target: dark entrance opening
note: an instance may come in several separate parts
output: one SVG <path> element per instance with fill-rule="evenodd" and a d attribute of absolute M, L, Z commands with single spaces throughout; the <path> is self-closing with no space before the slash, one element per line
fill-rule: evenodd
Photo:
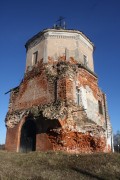
<path fill-rule="evenodd" d="M 36 149 L 36 125 L 34 121 L 29 119 L 23 124 L 21 131 L 20 144 L 20 152 L 26 152 L 35 151 Z"/>

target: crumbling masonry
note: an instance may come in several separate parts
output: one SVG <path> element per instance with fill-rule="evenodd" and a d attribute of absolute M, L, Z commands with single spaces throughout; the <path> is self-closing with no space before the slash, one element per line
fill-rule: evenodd
<path fill-rule="evenodd" d="M 93 55 L 94 46 L 92 43 L 82 32 L 74 30 L 54 29 L 47 29 L 32 37 L 25 45 L 27 52 L 25 76 L 19 86 L 11 90 L 9 108 L 5 121 L 7 129 L 6 142 L 6 150 L 11 151 L 24 152 L 33 151 L 60 150 L 75 153 L 108 152 L 112 151 L 112 131 L 107 109 L 106 95 L 102 92 L 98 86 L 98 80 L 97 76 L 94 72 Z"/>

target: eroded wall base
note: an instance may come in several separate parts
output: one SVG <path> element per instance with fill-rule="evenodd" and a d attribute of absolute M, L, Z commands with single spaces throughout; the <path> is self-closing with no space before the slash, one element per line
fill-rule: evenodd
<path fill-rule="evenodd" d="M 96 127 L 95 125 L 91 124 L 91 128 L 87 126 L 84 125 L 84 127 L 81 126 L 81 130 L 85 132 L 80 132 L 74 122 L 71 122 L 71 126 L 67 121 L 61 120 L 62 121 L 53 120 L 52 124 L 52 120 L 48 120 L 42 119 L 41 121 L 38 117 L 38 120 L 33 120 L 36 125 L 36 146 L 35 150 L 38 151 L 46 151 L 50 150 L 59 151 L 65 151 L 71 153 L 83 153 L 104 152 L 110 152 L 112 148 L 108 148 L 106 144 L 106 134 L 105 130 L 98 126 Z M 7 130 L 6 143 L 5 149 L 9 151 L 15 151 L 20 152 L 20 144 L 21 130 L 22 124 L 24 124 L 27 120 L 29 124 L 29 118 L 24 120 L 24 119 L 20 122 L 13 128 L 8 128 Z"/>

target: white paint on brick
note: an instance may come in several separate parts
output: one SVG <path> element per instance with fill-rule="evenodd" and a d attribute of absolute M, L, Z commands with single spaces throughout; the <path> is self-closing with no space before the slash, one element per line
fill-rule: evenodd
<path fill-rule="evenodd" d="M 83 55 L 86 55 L 88 59 L 88 67 L 93 71 L 94 71 L 93 58 L 93 46 L 91 42 L 84 36 L 79 31 L 63 30 L 62 31 L 58 30 L 49 29 L 41 35 L 42 36 L 40 41 L 40 37 L 36 37 L 38 38 L 38 41 L 34 40 L 28 47 L 27 55 L 26 60 L 26 69 L 28 66 L 32 66 L 32 56 L 34 52 L 38 51 L 38 61 L 41 61 L 39 60 L 44 59 L 45 64 L 48 60 L 48 56 L 56 60 L 57 59 L 61 56 L 63 56 L 65 55 L 67 60 L 69 61 L 69 58 L 72 57 L 79 62 L 84 63 L 83 60 Z"/>
<path fill-rule="evenodd" d="M 91 89 L 89 86 L 86 86 L 86 88 L 82 87 L 80 87 L 81 96 L 82 100 L 82 104 L 83 106 L 86 110 L 85 109 L 88 118 L 93 121 L 99 125 L 102 125 L 102 122 L 99 114 L 98 105 L 98 100 L 95 99 L 97 98 L 95 98 Z"/>
<path fill-rule="evenodd" d="M 82 87 L 80 87 L 81 98 L 84 109 L 87 110 L 87 102 L 86 89 Z"/>

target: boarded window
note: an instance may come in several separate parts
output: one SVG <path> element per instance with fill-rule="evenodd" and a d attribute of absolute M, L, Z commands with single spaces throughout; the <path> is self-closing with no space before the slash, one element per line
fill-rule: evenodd
<path fill-rule="evenodd" d="M 37 51 L 33 53 L 33 60 L 32 58 L 33 65 L 37 63 L 38 57 L 38 51 Z"/>
<path fill-rule="evenodd" d="M 100 115 L 101 114 L 103 114 L 103 110 L 102 103 L 101 101 L 98 101 L 98 106 Z"/>

